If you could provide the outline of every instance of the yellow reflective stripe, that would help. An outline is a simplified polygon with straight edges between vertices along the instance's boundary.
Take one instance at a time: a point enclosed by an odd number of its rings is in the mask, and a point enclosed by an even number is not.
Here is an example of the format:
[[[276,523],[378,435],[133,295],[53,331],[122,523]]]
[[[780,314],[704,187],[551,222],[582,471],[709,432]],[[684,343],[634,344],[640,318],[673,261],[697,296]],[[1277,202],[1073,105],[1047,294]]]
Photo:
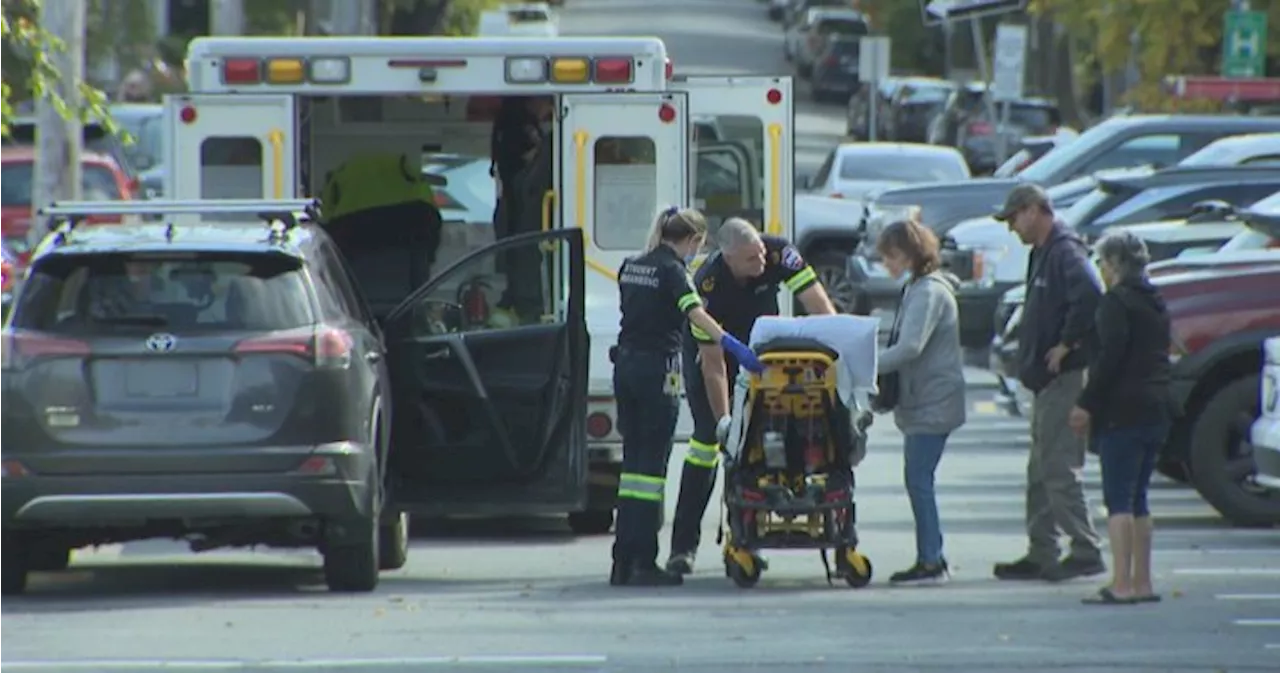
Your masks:
[[[678,300],[677,304],[680,311],[687,312],[693,308],[701,305],[700,297],[697,292],[690,292],[681,296]]]
[[[690,332],[695,339],[701,341],[710,343],[712,340],[710,336],[707,332],[691,322],[690,325]]]
[[[816,272],[809,266],[806,267],[785,281],[786,288],[795,293],[805,286],[817,280]]]
[[[701,467],[710,468],[714,468],[717,464],[719,452],[719,448],[718,444],[710,444],[691,439],[685,461],[690,464]]]
[[[635,473],[624,473],[620,474],[618,497],[623,498],[656,502],[662,501],[665,487],[665,478]]]

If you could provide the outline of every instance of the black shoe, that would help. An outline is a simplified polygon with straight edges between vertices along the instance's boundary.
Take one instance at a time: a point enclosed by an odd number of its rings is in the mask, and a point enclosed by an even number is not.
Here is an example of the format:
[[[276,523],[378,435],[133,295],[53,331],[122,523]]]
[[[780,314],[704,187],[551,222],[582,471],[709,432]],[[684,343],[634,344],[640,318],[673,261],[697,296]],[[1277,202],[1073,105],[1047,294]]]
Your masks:
[[[612,565],[609,581],[610,586],[625,586],[628,582],[632,573],[632,567],[628,564],[615,561]]]
[[[634,566],[630,568],[621,586],[638,587],[650,587],[679,586],[683,584],[683,576],[675,574],[653,565],[654,566]]]
[[[1106,572],[1106,566],[1100,558],[1094,557],[1081,557],[1070,555],[1057,565],[1047,568],[1044,574],[1044,579],[1057,582],[1079,578],[1099,575]]]
[[[946,583],[950,577],[948,564],[944,560],[935,564],[929,564],[918,562],[909,569],[895,573],[890,578],[890,583],[896,585],[929,585]]]
[[[695,559],[695,553],[691,552],[685,553],[673,554],[666,563],[666,572],[678,575],[686,575],[692,573]]]
[[[1046,571],[1044,566],[1027,557],[1023,557],[1014,562],[994,564],[994,576],[1001,580],[1034,580],[1043,579]]]

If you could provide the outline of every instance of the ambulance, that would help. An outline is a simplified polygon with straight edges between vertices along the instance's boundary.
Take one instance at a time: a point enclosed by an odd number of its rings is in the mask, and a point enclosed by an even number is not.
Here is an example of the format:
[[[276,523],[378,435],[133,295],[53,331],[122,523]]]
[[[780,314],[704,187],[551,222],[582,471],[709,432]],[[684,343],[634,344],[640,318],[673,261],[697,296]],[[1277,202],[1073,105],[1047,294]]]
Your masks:
[[[543,260],[542,299],[547,310],[537,324],[494,321],[443,336],[423,333],[419,324],[382,325],[389,349],[438,341],[428,361],[400,374],[392,455],[422,468],[402,471],[393,487],[403,511],[436,516],[569,513],[570,526],[582,535],[609,531],[621,461],[608,353],[619,331],[617,271],[624,259],[642,252],[655,213],[671,205],[702,207],[714,226],[729,216],[744,216],[770,234],[793,236],[793,91],[790,77],[675,76],[664,43],[657,38],[209,37],[191,41],[187,58],[189,93],[166,97],[167,153],[166,194],[175,199],[294,199],[320,196],[327,176],[352,157],[373,152],[401,153],[412,171],[430,153],[488,158],[495,107],[506,97],[535,96],[553,102],[554,118],[542,151],[549,153],[549,175],[503,189],[534,189],[537,199],[520,214],[522,242]],[[501,267],[513,244],[489,222],[446,221],[429,282],[406,290],[391,320],[407,321],[432,301],[468,310],[496,305],[505,289]],[[351,252],[351,266],[366,292],[389,271],[380,258],[363,260]],[[717,130],[713,143],[696,136],[713,119]],[[684,411],[679,434],[686,438],[691,425]],[[789,311],[793,301],[784,295],[779,304]]]

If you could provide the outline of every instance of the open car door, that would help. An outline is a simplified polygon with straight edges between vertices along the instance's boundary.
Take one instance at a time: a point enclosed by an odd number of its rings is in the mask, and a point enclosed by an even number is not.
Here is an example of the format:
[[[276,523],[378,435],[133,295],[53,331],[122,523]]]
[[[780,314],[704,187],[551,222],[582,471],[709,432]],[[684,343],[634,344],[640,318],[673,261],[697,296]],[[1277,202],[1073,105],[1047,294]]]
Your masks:
[[[393,505],[405,511],[437,516],[560,513],[579,510],[585,505],[587,471],[585,426],[588,347],[584,301],[584,241],[580,229],[560,229],[511,237],[475,252],[437,275],[389,313],[384,322],[393,390],[393,427],[390,471]]]

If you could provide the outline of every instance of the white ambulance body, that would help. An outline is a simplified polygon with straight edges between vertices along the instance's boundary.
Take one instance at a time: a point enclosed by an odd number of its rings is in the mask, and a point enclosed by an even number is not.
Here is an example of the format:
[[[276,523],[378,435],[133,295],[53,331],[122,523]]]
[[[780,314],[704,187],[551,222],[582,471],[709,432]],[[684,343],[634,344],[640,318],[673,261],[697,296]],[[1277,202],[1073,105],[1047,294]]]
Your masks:
[[[488,161],[494,97],[528,95],[555,97],[554,176],[543,204],[542,229],[579,228],[584,234],[586,319],[590,336],[589,392],[586,424],[593,518],[579,514],[580,529],[606,527],[622,451],[615,427],[609,349],[616,341],[619,317],[616,272],[625,258],[641,252],[656,212],[670,205],[700,206],[715,225],[726,217],[741,214],[775,235],[792,236],[793,166],[793,110],[790,77],[673,77],[664,44],[656,38],[435,38],[431,37],[271,38],[215,37],[194,39],[188,53],[189,94],[167,97],[168,153],[165,193],[170,199],[287,199],[319,196],[327,174],[355,154],[380,151],[473,156]],[[492,221],[447,223],[433,274],[438,277],[460,258],[494,243]],[[695,141],[693,118],[715,119],[722,137],[711,143]],[[678,436],[691,431],[685,404]],[[784,291],[778,302],[787,314],[794,303]]]

